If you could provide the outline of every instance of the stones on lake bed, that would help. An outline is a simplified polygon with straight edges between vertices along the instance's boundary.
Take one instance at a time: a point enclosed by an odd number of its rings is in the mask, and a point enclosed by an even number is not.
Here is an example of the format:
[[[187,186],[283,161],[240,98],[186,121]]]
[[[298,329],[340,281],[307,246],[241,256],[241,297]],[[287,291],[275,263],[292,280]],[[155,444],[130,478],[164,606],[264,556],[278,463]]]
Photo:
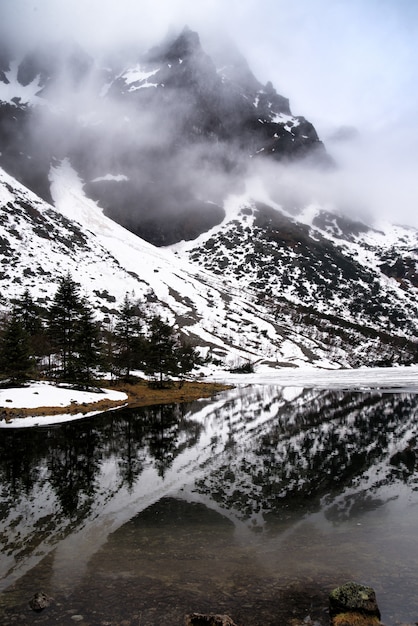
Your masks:
[[[226,615],[212,614],[204,614],[194,613],[192,614],[186,615],[185,622],[185,626],[236,626],[230,617]]]
[[[34,611],[39,612],[48,607],[51,603],[52,599],[46,593],[42,592],[36,592],[29,602],[30,608]]]
[[[377,626],[381,625],[380,618],[380,611],[378,607],[374,590],[370,587],[354,582],[349,582],[331,591],[329,598],[329,602],[330,622],[331,626]]]

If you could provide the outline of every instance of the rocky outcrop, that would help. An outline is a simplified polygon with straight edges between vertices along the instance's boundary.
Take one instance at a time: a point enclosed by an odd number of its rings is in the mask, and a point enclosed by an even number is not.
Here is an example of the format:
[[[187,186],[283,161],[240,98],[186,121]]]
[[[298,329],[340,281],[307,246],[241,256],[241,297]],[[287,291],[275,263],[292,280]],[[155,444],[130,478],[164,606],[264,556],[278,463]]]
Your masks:
[[[329,602],[330,622],[331,626],[378,626],[381,624],[380,619],[380,611],[378,607],[374,590],[370,587],[353,582],[348,582],[333,590],[329,597]]]

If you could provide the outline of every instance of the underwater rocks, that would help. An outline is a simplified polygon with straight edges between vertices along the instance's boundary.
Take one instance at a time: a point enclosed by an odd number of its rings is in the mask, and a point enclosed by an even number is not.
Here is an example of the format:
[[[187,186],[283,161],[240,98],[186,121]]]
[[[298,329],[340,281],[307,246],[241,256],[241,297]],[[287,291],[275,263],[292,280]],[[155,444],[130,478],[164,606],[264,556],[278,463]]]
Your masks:
[[[48,607],[51,603],[51,599],[46,593],[42,592],[36,592],[29,602],[29,605],[32,610],[36,612],[39,612]]]
[[[192,613],[194,614],[187,615],[185,621],[185,626],[236,626],[235,624],[229,616],[216,614],[210,615],[201,614],[197,613]]]

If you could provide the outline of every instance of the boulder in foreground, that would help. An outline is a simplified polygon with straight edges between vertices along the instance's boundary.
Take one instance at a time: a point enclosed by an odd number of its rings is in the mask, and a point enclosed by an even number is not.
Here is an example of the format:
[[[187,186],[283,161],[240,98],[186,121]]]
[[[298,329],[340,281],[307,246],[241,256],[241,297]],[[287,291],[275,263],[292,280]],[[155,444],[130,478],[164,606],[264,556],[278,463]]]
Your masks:
[[[380,619],[380,611],[378,607],[374,590],[370,587],[353,582],[348,582],[343,585],[333,590],[329,597],[330,619],[331,626],[378,626],[381,624]]]

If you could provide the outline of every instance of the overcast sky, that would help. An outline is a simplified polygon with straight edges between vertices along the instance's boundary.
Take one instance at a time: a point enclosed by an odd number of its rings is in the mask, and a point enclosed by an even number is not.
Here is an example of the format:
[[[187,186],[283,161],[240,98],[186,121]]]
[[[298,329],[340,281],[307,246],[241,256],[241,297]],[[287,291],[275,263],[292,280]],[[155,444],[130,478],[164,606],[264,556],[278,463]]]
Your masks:
[[[21,34],[23,38],[70,35],[88,48],[119,43],[138,42],[146,48],[158,42],[170,28],[186,25],[201,32],[206,28],[223,30],[230,34],[246,57],[256,77],[263,83],[270,79],[278,92],[289,98],[292,112],[311,120],[329,148],[345,166],[352,186],[384,214],[418,225],[418,19],[418,0],[265,0],[0,0],[0,24],[7,25],[9,34]],[[347,125],[356,127],[361,132],[357,142],[339,146],[328,139],[335,129]]]

